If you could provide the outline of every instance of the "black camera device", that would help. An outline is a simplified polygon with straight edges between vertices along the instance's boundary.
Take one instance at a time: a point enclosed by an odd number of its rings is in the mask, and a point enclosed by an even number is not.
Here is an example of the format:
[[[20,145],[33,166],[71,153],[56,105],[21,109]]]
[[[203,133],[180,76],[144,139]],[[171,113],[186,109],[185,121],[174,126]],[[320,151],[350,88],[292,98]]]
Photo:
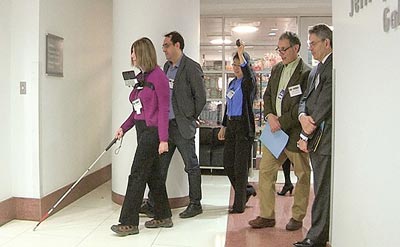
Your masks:
[[[131,70],[130,71],[126,71],[122,72],[122,75],[125,82],[125,86],[132,87],[136,84],[136,78],[135,71]]]

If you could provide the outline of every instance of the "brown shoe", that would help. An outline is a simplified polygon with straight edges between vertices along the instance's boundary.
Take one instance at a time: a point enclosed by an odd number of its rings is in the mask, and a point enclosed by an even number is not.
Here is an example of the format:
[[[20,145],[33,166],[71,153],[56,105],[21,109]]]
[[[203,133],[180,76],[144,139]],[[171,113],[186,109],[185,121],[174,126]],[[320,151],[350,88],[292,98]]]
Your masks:
[[[163,219],[153,219],[145,222],[145,227],[148,228],[161,228],[159,227],[169,228],[173,226],[173,222],[172,222],[171,218],[167,218]]]
[[[138,226],[128,225],[119,224],[117,225],[113,225],[111,226],[111,230],[118,234],[118,235],[123,236],[138,234],[139,233]]]
[[[254,228],[259,228],[274,227],[276,222],[275,219],[269,219],[258,216],[257,218],[248,222],[251,227]]]
[[[302,221],[298,221],[292,218],[291,218],[289,222],[288,222],[286,226],[286,230],[290,231],[294,231],[299,229],[302,228],[303,224]]]

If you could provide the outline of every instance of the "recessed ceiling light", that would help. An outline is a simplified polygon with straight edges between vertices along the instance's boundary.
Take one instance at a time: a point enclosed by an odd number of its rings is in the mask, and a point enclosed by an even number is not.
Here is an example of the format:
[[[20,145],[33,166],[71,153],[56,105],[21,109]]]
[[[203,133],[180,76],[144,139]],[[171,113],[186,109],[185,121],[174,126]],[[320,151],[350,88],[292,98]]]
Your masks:
[[[270,32],[269,31],[268,36],[276,36],[276,32]]]
[[[270,30],[275,32],[279,30],[278,28],[270,28],[272,29]]]
[[[232,32],[233,31],[237,33],[252,33],[257,31],[258,29],[258,28],[254,26],[244,25],[238,25],[240,26],[236,26],[232,28]]]
[[[210,43],[216,45],[227,44],[231,44],[232,42],[232,41],[228,39],[223,39],[225,40],[221,39],[214,39],[210,41]]]

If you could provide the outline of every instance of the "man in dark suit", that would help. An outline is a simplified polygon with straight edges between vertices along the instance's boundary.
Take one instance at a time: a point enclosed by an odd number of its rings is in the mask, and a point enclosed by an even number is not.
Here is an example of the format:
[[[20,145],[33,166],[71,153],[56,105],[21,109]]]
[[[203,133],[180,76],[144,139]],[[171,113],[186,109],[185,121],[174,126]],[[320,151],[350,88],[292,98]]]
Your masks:
[[[170,162],[177,147],[182,157],[188,177],[189,185],[189,194],[190,202],[188,206],[179,216],[183,218],[193,217],[202,213],[201,198],[202,198],[201,187],[201,173],[197,155],[195,151],[195,137],[197,120],[206,102],[206,92],[203,77],[203,72],[200,65],[188,57],[183,53],[184,45],[184,39],[179,33],[174,31],[165,35],[162,47],[166,57],[167,61],[164,66],[164,71],[169,79],[170,83],[170,88],[169,139],[169,152],[160,156],[161,174],[162,178],[165,183]],[[149,201],[142,205],[141,213],[145,213],[151,217],[153,201],[151,191],[149,191]]]
[[[309,48],[314,58],[320,62],[316,68],[310,73],[307,89],[302,98],[299,105],[299,115],[298,117],[302,127],[300,138],[297,143],[300,149],[306,152],[309,151],[314,177],[314,189],[315,197],[312,209],[312,218],[311,227],[308,232],[306,237],[303,241],[295,243],[294,246],[299,247],[314,247],[325,246],[329,238],[330,202],[331,178],[331,155],[332,133],[332,54],[333,41],[331,29],[326,24],[319,24],[309,30]]]
[[[310,175],[311,171],[308,154],[299,150],[296,144],[299,135],[301,131],[301,127],[297,117],[299,101],[306,87],[308,76],[312,68],[304,62],[298,54],[300,49],[301,43],[297,35],[292,32],[285,32],[279,37],[278,45],[276,49],[283,60],[273,67],[266,91],[264,95],[264,115],[270,126],[272,132],[282,130],[289,135],[288,143],[283,151],[277,160],[273,155],[265,146],[262,146],[262,158],[260,164],[259,182],[260,198],[260,216],[248,223],[254,228],[258,228],[271,227],[275,226],[275,185],[279,168],[285,162],[287,158],[294,164],[294,171],[298,179],[292,209],[292,216],[286,227],[287,231],[292,231],[300,229],[307,210],[310,187]]]

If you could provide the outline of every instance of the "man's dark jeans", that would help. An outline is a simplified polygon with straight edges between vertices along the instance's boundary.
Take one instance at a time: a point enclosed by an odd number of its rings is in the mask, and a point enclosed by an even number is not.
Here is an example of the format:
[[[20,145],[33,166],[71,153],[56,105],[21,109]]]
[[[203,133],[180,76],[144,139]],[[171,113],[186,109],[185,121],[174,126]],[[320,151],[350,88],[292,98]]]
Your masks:
[[[191,204],[199,205],[202,198],[201,185],[201,172],[197,156],[195,150],[195,142],[194,137],[190,139],[185,139],[179,131],[178,126],[175,120],[170,120],[169,125],[169,151],[160,156],[161,179],[165,183],[167,176],[169,166],[173,155],[176,149],[179,151],[184,162],[185,167],[185,171],[188,175],[189,187],[189,196]],[[149,197],[148,204],[150,206],[154,206],[154,194],[150,188],[148,199]]]

